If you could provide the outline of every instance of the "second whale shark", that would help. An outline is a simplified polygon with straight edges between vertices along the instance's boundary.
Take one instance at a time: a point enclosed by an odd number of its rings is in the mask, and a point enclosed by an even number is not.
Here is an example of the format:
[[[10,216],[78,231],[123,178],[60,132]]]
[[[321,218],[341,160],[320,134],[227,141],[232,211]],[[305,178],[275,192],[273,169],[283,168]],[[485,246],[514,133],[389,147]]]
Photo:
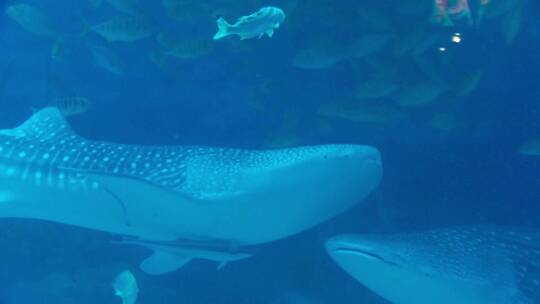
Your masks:
[[[211,147],[185,146],[142,146],[119,144],[87,140],[75,134],[56,108],[46,108],[36,113],[21,125],[13,129],[0,130],[0,217],[39,219],[73,225],[130,237],[129,244],[139,244],[154,250],[154,254],[144,261],[144,270],[149,273],[158,274],[175,270],[194,258],[209,258],[213,260],[231,261],[248,256],[242,252],[235,252],[234,248],[261,244],[296,234],[331,218],[346,210],[362,200],[377,186],[382,176],[380,153],[374,147],[354,145],[325,145],[276,150],[246,150]],[[200,249],[195,245],[199,241],[204,244],[215,242],[233,245],[219,249]],[[189,240],[190,247],[175,245],[178,240]]]
[[[332,238],[326,242],[327,251],[334,260],[353,277],[384,298],[395,304],[492,304],[496,303],[521,304],[540,303],[540,230],[510,227],[484,226],[462,226],[426,231],[385,235],[343,235]]]

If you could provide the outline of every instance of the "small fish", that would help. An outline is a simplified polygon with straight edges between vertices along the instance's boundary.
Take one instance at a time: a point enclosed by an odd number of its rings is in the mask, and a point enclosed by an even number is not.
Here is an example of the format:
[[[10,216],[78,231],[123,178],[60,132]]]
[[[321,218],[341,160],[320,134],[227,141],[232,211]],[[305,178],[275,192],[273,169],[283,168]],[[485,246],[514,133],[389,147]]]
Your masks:
[[[113,74],[118,75],[122,75],[124,72],[124,64],[120,57],[116,55],[113,51],[106,47],[93,45],[88,45],[89,48],[92,54],[95,64],[99,67],[104,69]]]
[[[216,40],[232,35],[238,35],[241,40],[249,39],[257,37],[260,38],[265,34],[272,38],[275,29],[279,28],[281,24],[285,19],[286,15],[280,8],[274,7],[263,7],[258,11],[248,16],[241,17],[233,24],[229,24],[224,18],[220,18],[217,20],[218,32],[214,35],[213,39]]]
[[[76,96],[67,97],[57,98],[53,99],[50,105],[58,108],[64,117],[69,117],[81,114],[87,112],[91,107],[91,102],[87,98]]]
[[[132,273],[128,270],[125,270],[117,275],[113,283],[114,294],[122,299],[122,304],[135,304],[138,296],[139,290],[136,279]]]
[[[104,38],[109,42],[130,42],[140,40],[148,37],[152,35],[152,29],[147,23],[136,17],[115,17],[115,18],[92,27],[91,30]]]
[[[377,294],[395,304],[516,304],[527,304],[540,303],[540,230],[522,228],[487,226],[463,226],[428,231],[382,235],[343,235],[332,238],[326,242],[326,248],[331,257],[352,276]]]
[[[6,10],[6,14],[20,25],[23,29],[36,35],[48,37],[53,37],[58,35],[57,31],[53,29],[52,22],[49,16],[40,9],[31,5],[23,3],[15,4],[8,6]]]

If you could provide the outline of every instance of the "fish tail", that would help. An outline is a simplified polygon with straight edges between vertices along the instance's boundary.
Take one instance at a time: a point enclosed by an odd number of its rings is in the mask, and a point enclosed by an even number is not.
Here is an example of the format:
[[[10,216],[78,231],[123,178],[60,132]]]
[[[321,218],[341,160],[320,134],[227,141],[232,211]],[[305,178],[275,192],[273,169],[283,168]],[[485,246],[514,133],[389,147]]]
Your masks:
[[[220,17],[217,21],[218,30],[216,34],[214,35],[213,39],[216,40],[220,39],[229,35],[230,35],[229,29],[231,26],[224,18]]]

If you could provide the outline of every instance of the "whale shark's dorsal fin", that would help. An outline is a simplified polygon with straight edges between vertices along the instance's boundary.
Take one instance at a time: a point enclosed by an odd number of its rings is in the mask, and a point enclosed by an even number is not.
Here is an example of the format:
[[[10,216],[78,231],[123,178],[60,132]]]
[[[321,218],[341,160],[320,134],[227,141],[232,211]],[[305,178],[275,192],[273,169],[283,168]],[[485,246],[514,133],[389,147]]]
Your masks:
[[[0,130],[0,135],[9,136],[19,138],[24,138],[30,140],[36,140],[42,142],[47,142],[61,137],[74,136],[76,135],[71,129],[69,125],[57,108],[53,107],[47,107],[37,112],[17,128]]]

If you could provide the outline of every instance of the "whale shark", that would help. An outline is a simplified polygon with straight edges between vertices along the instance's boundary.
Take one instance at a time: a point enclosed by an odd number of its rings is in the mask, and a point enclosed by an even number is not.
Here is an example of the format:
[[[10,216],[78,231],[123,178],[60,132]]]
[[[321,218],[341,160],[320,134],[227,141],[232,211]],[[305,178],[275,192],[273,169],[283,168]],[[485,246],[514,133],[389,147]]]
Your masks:
[[[248,150],[229,148],[194,146],[151,146],[120,144],[90,140],[77,135],[56,108],[50,107],[37,112],[18,127],[0,130],[0,218],[21,218],[43,220],[82,227],[136,239],[154,252],[144,263],[146,272],[158,274],[174,271],[193,258],[224,257],[225,261],[238,259],[245,256],[241,251],[226,255],[227,248],[240,248],[269,242],[299,233],[334,217],[362,201],[380,182],[382,175],[382,165],[379,151],[375,147],[359,145],[323,145],[274,150]],[[198,250],[196,243],[207,244],[213,242],[231,244],[211,255],[206,249]],[[176,240],[190,240],[193,248],[189,251],[182,245],[181,250],[173,250]],[[202,256],[188,256],[200,252]]]
[[[484,226],[462,226],[427,231],[384,235],[340,235],[327,240],[326,248],[331,257],[349,274],[377,294],[395,304],[426,304],[430,303],[445,304],[483,304],[502,303],[525,304],[540,303],[540,230],[510,227]]]

